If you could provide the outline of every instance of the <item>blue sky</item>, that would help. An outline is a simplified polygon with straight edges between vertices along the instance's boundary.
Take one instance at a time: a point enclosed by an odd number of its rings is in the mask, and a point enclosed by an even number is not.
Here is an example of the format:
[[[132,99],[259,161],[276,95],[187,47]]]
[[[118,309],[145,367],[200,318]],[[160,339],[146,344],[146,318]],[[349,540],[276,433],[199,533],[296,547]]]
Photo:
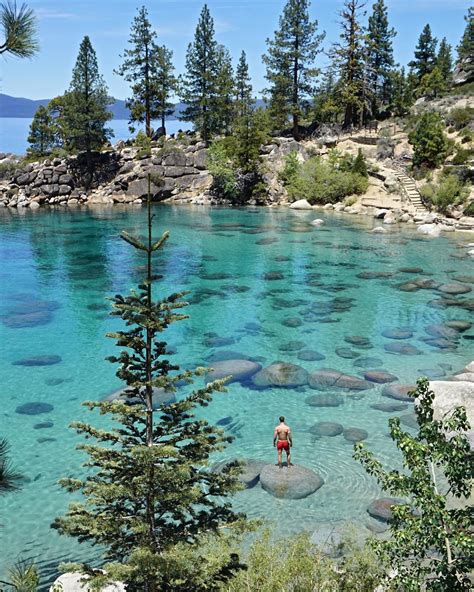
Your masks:
[[[36,99],[50,98],[64,92],[68,86],[80,42],[84,35],[89,35],[98,55],[99,66],[113,96],[124,99],[129,93],[127,84],[113,72],[120,62],[119,55],[127,45],[129,29],[137,8],[143,4],[148,8],[151,21],[157,31],[159,42],[173,50],[177,72],[183,72],[187,45],[192,38],[203,0],[149,0],[145,2],[138,0],[26,0],[38,15],[41,52],[31,60],[20,60],[3,56],[0,60],[0,93]],[[246,50],[255,91],[259,92],[265,86],[264,71],[261,56],[265,49],[265,39],[273,33],[286,0],[208,0],[208,5],[215,22],[217,40],[227,46],[236,60],[242,49]],[[453,47],[457,44],[465,26],[463,19],[471,0],[386,0],[391,24],[399,32],[394,42],[396,60],[404,65],[412,58],[414,46],[423,27],[428,21],[438,39],[446,36]],[[319,20],[319,28],[326,31],[325,48],[338,38],[337,12],[343,4],[343,0],[312,0],[311,16]],[[321,54],[318,65],[323,66],[328,60]],[[373,0],[369,0],[367,7],[370,13]]]

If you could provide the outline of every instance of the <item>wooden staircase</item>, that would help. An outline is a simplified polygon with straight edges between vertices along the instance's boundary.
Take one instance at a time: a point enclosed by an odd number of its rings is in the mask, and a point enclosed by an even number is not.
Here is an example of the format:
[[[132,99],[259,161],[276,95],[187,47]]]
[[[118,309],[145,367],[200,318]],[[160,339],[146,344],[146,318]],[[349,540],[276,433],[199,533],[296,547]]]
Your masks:
[[[413,206],[416,212],[421,213],[426,213],[428,209],[424,206],[421,195],[417,187],[414,179],[406,174],[405,170],[400,166],[396,166],[395,175],[401,186],[403,192],[408,200]]]

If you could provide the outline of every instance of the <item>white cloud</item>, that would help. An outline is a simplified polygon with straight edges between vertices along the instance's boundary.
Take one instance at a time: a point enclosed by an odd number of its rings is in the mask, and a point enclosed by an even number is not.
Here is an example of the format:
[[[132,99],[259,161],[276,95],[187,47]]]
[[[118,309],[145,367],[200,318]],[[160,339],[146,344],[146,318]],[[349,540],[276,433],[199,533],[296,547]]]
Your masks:
[[[40,9],[35,10],[36,15],[41,19],[73,19],[78,18],[78,15],[74,13],[62,11],[45,9]]]

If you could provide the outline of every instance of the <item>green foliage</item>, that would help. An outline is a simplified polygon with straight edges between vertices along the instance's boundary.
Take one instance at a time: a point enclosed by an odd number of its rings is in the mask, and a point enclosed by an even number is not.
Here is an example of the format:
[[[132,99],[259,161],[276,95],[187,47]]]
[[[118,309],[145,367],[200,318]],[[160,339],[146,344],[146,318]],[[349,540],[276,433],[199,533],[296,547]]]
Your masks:
[[[286,185],[288,185],[294,182],[301,170],[301,164],[298,159],[296,151],[291,151],[285,158],[283,167],[278,174],[278,178]]]
[[[329,68],[323,75],[321,84],[318,87],[313,101],[312,112],[312,120],[318,123],[333,123],[339,120],[342,111],[341,106],[337,100],[337,86],[335,73],[333,68]]]
[[[430,25],[426,24],[420,36],[414,52],[414,59],[408,64],[419,82],[422,80],[423,76],[430,73],[436,64],[437,56],[436,52],[437,44],[437,39],[432,36]]]
[[[461,165],[465,164],[473,157],[474,153],[474,149],[467,149],[457,145],[455,150],[455,154],[452,160],[452,165]]]
[[[339,592],[372,592],[382,578],[381,571],[374,554],[369,549],[356,546],[348,536],[334,552],[338,559],[328,557],[316,546],[311,544],[308,533],[286,538],[283,545],[281,541],[271,541],[270,533],[266,532],[253,543],[246,558],[247,569],[238,573],[235,578],[223,587],[223,592],[239,592],[243,591],[262,592],[286,591],[303,592],[316,591]]]
[[[30,145],[28,150],[32,155],[39,156],[43,156],[49,154],[56,145],[58,141],[57,134],[57,130],[49,108],[44,106],[39,106],[30,125],[30,131],[27,140]]]
[[[88,178],[86,185],[90,184],[93,176],[92,151],[100,149],[109,138],[113,136],[112,130],[106,127],[106,123],[112,118],[112,113],[107,109],[111,102],[105,83],[99,72],[96,54],[91,44],[89,37],[85,36],[80,46],[79,52],[72,75],[72,79],[69,90],[60,100],[61,113],[58,117],[65,148],[69,151],[86,152]]]
[[[22,476],[13,468],[9,459],[9,446],[7,440],[1,437],[0,442],[0,495],[9,492],[14,491],[19,489],[22,478]]]
[[[470,70],[474,67],[472,63],[472,57],[474,54],[474,7],[470,6],[465,17],[466,25],[461,41],[457,48],[459,62],[470,59],[471,63],[469,64],[465,63],[464,66]]]
[[[336,89],[336,99],[344,114],[343,126],[348,127],[354,125],[359,125],[362,121],[367,99],[366,93],[365,64],[366,54],[365,43],[366,39],[365,30],[361,22],[362,12],[365,5],[364,0],[345,0],[344,7],[340,12],[340,42],[334,44],[330,52],[333,62],[333,67],[339,71],[339,80]]]
[[[425,96],[431,99],[435,99],[447,90],[447,80],[442,73],[441,69],[436,64],[432,70],[421,78],[419,86],[416,93],[421,96]]]
[[[448,150],[448,143],[444,131],[445,127],[440,115],[436,112],[426,111],[419,119],[414,130],[409,135],[409,142],[412,144],[414,153],[413,158],[413,166],[418,167],[425,166],[431,168],[438,166],[443,162],[446,157]]]
[[[448,174],[443,176],[439,184],[428,183],[419,190],[425,200],[436,207],[436,209],[442,213],[446,213],[449,206],[462,204],[469,194],[469,190],[464,183],[460,180],[458,176],[454,174]]]
[[[269,121],[267,112],[263,109],[250,109],[241,117],[236,120],[234,127],[235,149],[235,162],[237,167],[244,173],[259,174],[261,161],[260,152],[260,148],[267,142],[268,138]]]
[[[33,10],[28,8],[27,4],[23,3],[17,8],[16,0],[7,0],[0,5],[0,28],[2,32],[3,41],[0,45],[0,55],[6,53],[21,58],[29,58],[35,55],[39,50],[37,19]]]
[[[174,75],[173,52],[165,47],[157,44],[156,39],[156,34],[149,21],[147,8],[142,6],[133,20],[131,28],[129,41],[130,49],[125,49],[122,63],[116,72],[131,84],[132,96],[125,102],[130,111],[130,123],[132,128],[134,122],[145,123],[145,130],[148,137],[152,136],[151,119],[160,119],[163,127],[167,116],[173,112],[174,105],[170,102],[170,98],[177,88],[177,80]]]
[[[291,179],[286,186],[289,196],[295,200],[305,198],[311,203],[336,203],[353,194],[358,195],[363,193],[367,190],[368,184],[367,178],[353,171],[354,159],[346,156],[336,156],[332,161],[324,162],[318,157],[311,158],[301,165],[297,175]]]
[[[222,45],[218,45],[217,48],[216,93],[214,111],[216,122],[217,131],[226,135],[231,134],[232,124],[235,116],[234,105],[234,100],[236,91],[231,57],[229,51]]]
[[[447,41],[445,36],[441,41],[438,52],[436,61],[436,65],[439,69],[442,77],[445,82],[446,86],[451,82],[453,66],[452,53],[452,47]]]
[[[459,130],[465,127],[474,122],[474,108],[469,106],[465,107],[457,107],[451,110],[446,116],[446,121],[447,125],[454,126],[455,130]]]
[[[235,108],[237,117],[244,117],[253,107],[255,102],[252,95],[252,89],[251,80],[248,67],[247,59],[245,51],[242,50],[236,70],[235,88],[236,92],[236,103]]]
[[[136,156],[137,160],[151,155],[151,151],[152,145],[151,139],[144,131],[140,130],[137,135],[134,142],[135,146],[139,148],[139,151]]]
[[[218,48],[215,38],[214,23],[206,3],[201,12],[195,33],[194,40],[188,46],[186,57],[186,73],[181,82],[181,93],[183,102],[186,103],[186,108],[180,116],[182,120],[192,122],[196,131],[200,133],[204,142],[208,145],[213,136],[218,132],[220,126],[216,113],[216,105],[218,93],[218,79],[219,63]]]
[[[461,129],[459,134],[461,138],[461,142],[464,143],[469,143],[474,141],[474,133],[470,128],[466,127]]]
[[[389,524],[391,538],[386,541],[373,541],[374,548],[381,561],[393,569],[392,585],[408,592],[422,589],[455,592],[472,590],[469,575],[474,554],[474,543],[469,531],[472,518],[472,509],[468,506],[453,508],[449,498],[454,497],[468,502],[472,487],[473,467],[468,438],[465,433],[470,428],[464,407],[456,407],[450,415],[438,420],[434,419],[433,405],[434,393],[429,390],[428,379],[421,378],[413,395],[417,398],[415,412],[419,428],[415,437],[401,430],[399,417],[389,420],[391,436],[403,457],[403,471],[385,470],[382,464],[360,443],[356,443],[354,458],[362,463],[367,472],[376,478],[386,492],[394,496],[407,499],[407,503],[392,507],[394,518]]]
[[[463,213],[465,216],[469,216],[474,217],[474,201],[472,201],[464,208]]]
[[[372,13],[369,17],[368,22],[366,44],[366,62],[369,90],[371,97],[371,113],[372,117],[377,117],[384,108],[388,107],[391,101],[391,74],[395,64],[393,56],[393,45],[392,40],[396,34],[394,28],[389,28],[388,17],[388,11],[386,6],[384,0],[378,0],[374,3]]]
[[[235,141],[229,137],[228,139],[214,142],[209,149],[208,154],[208,170],[213,176],[213,190],[220,196],[231,201],[236,200],[239,194],[237,179],[237,174],[233,156],[235,153]]]
[[[367,178],[368,174],[367,164],[364,156],[361,149],[359,148],[357,156],[353,164],[352,168],[352,172],[360,175]]]
[[[388,110],[396,117],[403,117],[408,114],[414,101],[414,94],[412,85],[409,78],[405,74],[405,69],[402,67],[401,69],[392,71],[391,76],[391,102]]]
[[[14,588],[15,592],[34,592],[38,589],[40,580],[36,566],[32,561],[24,560],[18,560],[14,566],[8,569],[8,574],[10,585]]]
[[[203,563],[199,555],[200,544],[220,535],[223,529],[232,527],[244,516],[234,513],[228,497],[240,488],[237,478],[240,467],[236,462],[217,474],[208,468],[211,455],[222,450],[232,439],[206,421],[196,417],[196,412],[209,404],[215,391],[223,392],[225,380],[205,383],[187,394],[180,392],[177,401],[166,402],[166,396],[171,396],[180,385],[188,385],[205,374],[207,369],[183,370],[169,360],[167,344],[161,334],[173,323],[187,318],[182,310],[186,305],[183,293],[174,293],[159,300],[153,300],[152,254],[164,247],[168,233],[156,241],[152,236],[151,196],[148,195],[148,232],[145,240],[123,232],[121,237],[146,257],[146,277],[129,296],[116,295],[112,299],[114,316],[123,319],[124,329],[108,334],[122,350],[107,360],[120,364],[116,374],[126,388],[116,401],[85,402],[86,407],[108,417],[113,427],[99,429],[82,421],[72,425],[87,441],[79,447],[88,455],[87,470],[83,478],[65,478],[60,483],[69,491],[83,494],[53,526],[60,532],[102,546],[107,563],[103,566],[106,574],[95,572],[91,581],[97,585],[116,580],[124,581],[131,592],[141,590],[175,592],[215,590],[217,585],[202,585],[201,568],[190,569],[190,552],[196,550],[196,561]],[[220,561],[207,566],[209,582],[226,581],[240,566],[236,556],[228,553]],[[87,573],[87,567],[77,564],[74,569]],[[193,573],[200,577],[197,583],[193,581]]]
[[[310,0],[287,0],[279,20],[279,28],[274,34],[274,38],[266,41],[268,49],[263,58],[266,68],[266,78],[271,85],[266,91],[269,100],[270,110],[276,117],[277,122],[285,124],[291,115],[293,122],[293,133],[295,140],[299,138],[299,123],[310,97],[314,95],[314,81],[319,72],[314,63],[326,33],[317,35],[318,24],[317,20],[311,20],[309,14]]]

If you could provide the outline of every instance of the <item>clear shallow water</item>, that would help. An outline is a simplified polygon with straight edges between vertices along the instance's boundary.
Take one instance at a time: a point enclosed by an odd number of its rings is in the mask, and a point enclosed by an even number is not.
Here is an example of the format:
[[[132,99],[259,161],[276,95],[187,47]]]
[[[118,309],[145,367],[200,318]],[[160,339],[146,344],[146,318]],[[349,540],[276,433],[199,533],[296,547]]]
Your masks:
[[[11,152],[19,155],[24,154],[29,146],[27,139],[32,119],[27,118],[0,118],[0,152]],[[114,143],[120,140],[126,140],[136,135],[136,131],[133,135],[129,129],[127,120],[112,120],[107,124],[113,129],[114,135],[111,141]],[[166,125],[168,135],[178,132],[178,130],[185,130],[193,128],[190,123],[177,120],[169,120]],[[155,129],[161,124],[158,122],[154,122]]]
[[[423,342],[425,327],[450,319],[469,319],[470,313],[460,308],[435,309],[427,304],[441,295],[435,291],[401,292],[395,286],[416,276],[445,282],[460,274],[472,274],[472,264],[464,255],[469,236],[455,235],[429,240],[406,228],[388,235],[370,235],[371,222],[341,215],[322,215],[327,222],[321,229],[308,226],[315,213],[283,210],[240,210],[156,206],[155,235],[168,228],[172,237],[155,267],[165,278],[156,283],[156,293],[166,294],[177,289],[191,290],[190,318],[173,326],[165,338],[177,349],[176,360],[186,366],[202,365],[213,352],[231,350],[255,357],[265,365],[279,359],[299,364],[309,371],[328,366],[356,375],[363,370],[335,353],[337,347],[351,347],[362,355],[381,358],[381,367],[398,376],[403,383],[413,381],[424,367],[441,370],[439,364],[450,364],[456,371],[473,358],[472,341],[461,339],[455,351],[442,351]],[[20,492],[2,497],[0,508],[0,573],[20,556],[37,558],[45,581],[52,578],[60,560],[93,558],[98,552],[59,535],[48,526],[72,499],[56,483],[62,476],[83,474],[81,454],[74,450],[80,440],[67,425],[73,420],[104,421],[81,407],[81,401],[103,397],[119,387],[114,366],[103,360],[117,348],[103,335],[119,322],[107,316],[106,296],[130,289],[140,277],[141,258],[117,237],[122,228],[137,234],[145,232],[145,209],[116,207],[112,209],[0,212],[0,368],[1,388],[0,434],[9,438],[16,466],[31,480]],[[308,388],[255,390],[233,383],[228,394],[218,394],[204,415],[213,422],[231,415],[235,441],[221,457],[248,457],[275,462],[271,439],[277,416],[284,413],[294,432],[294,461],[320,472],[326,484],[311,497],[295,501],[276,500],[258,486],[236,495],[235,505],[250,515],[273,521],[282,533],[315,528],[321,523],[337,520],[369,521],[366,505],[380,493],[376,485],[352,459],[352,445],[341,436],[316,439],[308,430],[316,421],[335,421],[346,427],[359,427],[368,430],[367,445],[390,465],[399,461],[388,435],[388,414],[371,408],[371,403],[392,401],[381,397],[381,386],[359,393],[343,393],[345,403],[338,407],[310,408],[304,399],[318,392]],[[395,342],[380,335],[383,329],[408,326],[415,334],[408,342],[421,349],[421,355],[405,356],[387,353],[382,346]],[[300,362],[296,352],[281,351],[281,347],[293,340],[304,341],[305,347],[322,353],[327,359],[315,362]],[[37,355],[60,355],[61,363],[40,367],[13,365],[15,361]],[[19,414],[16,407],[31,402],[48,403],[54,409],[38,415]],[[233,343],[217,349],[205,346],[207,332],[234,339]],[[360,335],[371,339],[372,349],[356,349],[343,340],[347,335]],[[345,311],[326,313],[324,307],[336,298],[350,299]],[[396,271],[391,278],[363,279],[356,277],[362,271]],[[292,328],[281,323],[290,316],[306,320],[300,327]],[[31,314],[26,324],[44,323],[22,328],[18,312]],[[283,280],[264,280],[266,272],[282,272]],[[415,275],[397,271],[413,265],[424,270]],[[44,422],[53,422],[52,427],[37,427]]]

